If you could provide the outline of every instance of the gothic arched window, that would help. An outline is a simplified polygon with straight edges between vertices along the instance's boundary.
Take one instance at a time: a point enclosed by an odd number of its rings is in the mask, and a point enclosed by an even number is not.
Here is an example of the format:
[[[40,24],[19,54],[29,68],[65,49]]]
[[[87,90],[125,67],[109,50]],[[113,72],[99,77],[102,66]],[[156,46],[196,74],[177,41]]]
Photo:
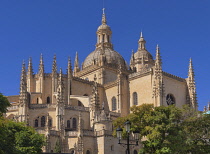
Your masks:
[[[76,118],[73,118],[72,122],[73,120],[73,127],[72,127],[75,131],[77,128],[77,122]]]
[[[48,95],[47,100],[47,104],[50,104],[50,97]]]
[[[45,116],[42,116],[41,119],[41,127],[45,127]]]
[[[135,150],[134,149],[133,154],[138,154],[137,150]]]
[[[114,97],[112,97],[112,111],[116,110],[117,108],[116,98]]]
[[[172,94],[168,94],[166,97],[166,99],[167,105],[171,105],[175,104],[175,98]]]
[[[38,127],[38,119],[35,119],[34,127]]]
[[[133,95],[133,105],[138,105],[138,96],[136,92],[134,92]]]
[[[52,119],[49,119],[48,123],[49,127],[52,127]]]
[[[70,128],[70,120],[67,120],[67,128]]]
[[[87,149],[86,154],[91,154],[89,150],[88,151]]]

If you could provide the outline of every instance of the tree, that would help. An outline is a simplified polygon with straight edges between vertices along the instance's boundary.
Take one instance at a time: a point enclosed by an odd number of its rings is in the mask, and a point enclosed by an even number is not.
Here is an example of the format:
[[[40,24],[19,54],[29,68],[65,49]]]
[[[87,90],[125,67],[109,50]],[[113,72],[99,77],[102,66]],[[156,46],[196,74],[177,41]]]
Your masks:
[[[7,99],[4,95],[3,96],[1,92],[0,94],[0,115],[1,117],[3,113],[6,113],[7,109],[7,107],[11,106],[10,105],[9,101]]]
[[[1,117],[0,122],[0,153],[3,154],[38,154],[42,152],[42,148],[44,144],[45,140],[44,141],[44,136],[39,134],[31,127],[26,126],[24,123],[17,123],[13,121],[4,119],[5,118]]]
[[[55,149],[56,154],[57,153],[61,153],[61,146],[59,138],[56,142]]]
[[[188,153],[195,154],[200,153],[198,154],[203,154],[210,153],[210,115],[208,114],[204,114],[201,112],[196,112],[187,106],[184,106],[182,111],[183,115],[183,121],[181,124],[183,134],[187,134],[185,136],[186,152]]]
[[[197,116],[201,115],[193,109],[186,106],[181,109],[176,107],[172,105],[165,107],[166,106],[154,107],[150,104],[144,104],[140,106],[135,106],[131,108],[132,113],[126,117],[118,118],[114,123],[115,128],[119,126],[122,127],[124,122],[128,119],[132,122],[132,130],[139,130],[142,140],[143,147],[140,151],[140,153],[160,154],[189,153],[193,153],[191,154],[197,153],[201,154],[210,152],[209,145],[209,134],[208,134],[210,126],[210,119],[208,115]]]

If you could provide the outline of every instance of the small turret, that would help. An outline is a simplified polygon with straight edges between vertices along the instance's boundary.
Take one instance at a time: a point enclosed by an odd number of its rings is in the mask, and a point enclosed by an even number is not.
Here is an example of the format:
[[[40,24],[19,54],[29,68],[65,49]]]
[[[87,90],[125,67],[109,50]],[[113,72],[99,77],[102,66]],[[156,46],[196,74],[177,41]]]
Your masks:
[[[78,53],[76,51],[76,54],[74,64],[74,75],[76,75],[76,73],[80,71],[79,62]]]
[[[142,32],[141,32],[139,41],[138,42],[139,46],[138,50],[145,50],[146,48],[145,43],[146,45],[146,41],[144,39]]]
[[[195,109],[197,109],[197,97],[196,88],[195,81],[195,77],[192,61],[192,60],[190,57],[189,68],[187,82],[189,91],[190,103],[191,106]]]
[[[105,11],[104,11],[105,9],[103,8],[102,20],[102,24],[98,27],[97,34],[97,41],[96,48],[101,48],[103,51],[105,46],[105,48],[110,48],[112,49],[111,38],[112,33],[111,28],[107,25],[106,14],[105,16]]]
[[[64,101],[64,84],[62,74],[62,70],[60,67],[60,70],[58,82],[58,89],[57,87],[58,95],[58,103],[63,103]]]
[[[156,57],[154,69],[154,77],[153,90],[154,106],[159,106],[163,105],[164,89],[163,75],[162,72],[162,62],[160,54],[160,49],[158,45],[157,44],[156,51]]]
[[[73,74],[72,69],[71,60],[69,56],[68,58],[68,66],[67,70],[68,78],[72,78],[72,72]]]
[[[154,74],[155,72],[155,77],[156,79],[161,77],[162,75],[162,60],[160,54],[160,49],[158,45],[157,44],[156,50],[156,54],[155,67]]]
[[[43,55],[41,53],[40,60],[39,69],[39,73],[37,73],[41,76],[44,76],[44,68]]]
[[[27,118],[28,112],[28,95],[27,88],[26,73],[25,62],[23,61],[21,73],[20,86],[19,104],[18,113],[20,115],[19,120],[20,122],[24,122],[28,123],[28,116]]]
[[[27,99],[27,88],[26,73],[25,62],[23,61],[21,73],[20,86],[20,101],[19,99],[20,105],[22,103],[26,103]]]
[[[32,63],[32,59],[30,56],[28,64],[27,79],[27,87],[28,85],[27,90],[28,92],[32,92],[33,90],[33,70]]]
[[[27,77],[30,78],[33,76],[33,69],[32,62],[32,58],[30,56],[29,60],[28,67]]]
[[[53,58],[52,71],[52,94],[55,92],[57,92],[58,76],[57,69],[57,65],[56,56],[55,54]],[[53,101],[54,102],[55,101],[53,96],[52,95]]]
[[[57,68],[56,55],[54,55],[52,67],[52,75],[54,78],[57,74]]]

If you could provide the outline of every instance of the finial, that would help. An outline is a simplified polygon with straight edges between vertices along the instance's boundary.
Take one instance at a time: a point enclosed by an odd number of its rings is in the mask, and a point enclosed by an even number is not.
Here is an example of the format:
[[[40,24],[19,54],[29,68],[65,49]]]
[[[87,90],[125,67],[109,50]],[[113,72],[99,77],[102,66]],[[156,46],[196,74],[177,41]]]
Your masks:
[[[29,75],[33,74],[32,62],[32,58],[30,57],[29,56],[28,67],[28,74],[31,74]]]
[[[146,43],[146,41],[144,39],[142,31],[141,30],[140,37],[140,38],[138,42],[139,44],[139,49],[138,50],[146,49],[145,45]]]
[[[54,54],[53,60],[52,71],[55,75],[57,72],[57,66],[56,59],[56,55]]]
[[[68,65],[67,72],[69,75],[72,74],[72,70],[71,59],[72,58],[68,57]]]
[[[62,68],[60,66],[60,75],[62,75]]]
[[[143,34],[141,30],[140,37],[143,38]]]
[[[192,62],[192,58],[190,58],[189,65],[188,77],[192,77],[194,81],[194,71]]]
[[[26,71],[25,64],[25,60],[23,60],[22,65],[22,75],[25,75]]]
[[[103,8],[102,20],[102,24],[105,25],[107,23],[106,20],[105,12],[105,8]]]
[[[103,14],[105,14],[105,8],[101,9],[103,10]]]
[[[158,44],[157,43],[156,50],[159,55],[159,53],[160,49]]]
[[[42,52],[40,58],[39,70],[39,74],[45,73],[44,72],[44,68],[43,57]]]
[[[76,52],[76,54],[74,64],[74,73],[79,72],[80,70],[79,63],[78,52]],[[74,74],[74,75],[75,75],[76,74]]]

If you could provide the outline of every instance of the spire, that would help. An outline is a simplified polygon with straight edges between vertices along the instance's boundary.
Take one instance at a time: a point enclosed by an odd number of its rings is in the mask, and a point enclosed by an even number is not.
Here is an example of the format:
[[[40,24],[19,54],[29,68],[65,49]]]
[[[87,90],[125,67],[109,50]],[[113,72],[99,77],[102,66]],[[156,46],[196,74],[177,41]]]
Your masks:
[[[134,50],[132,50],[131,58],[130,61],[130,65],[133,65],[134,63],[135,58],[134,57]]]
[[[194,75],[195,77],[194,72],[192,61],[191,57],[190,60],[189,65],[188,78],[190,78],[194,83]]]
[[[101,9],[103,10],[102,19],[102,24],[105,25],[106,25],[107,21],[106,21],[105,8]]]
[[[161,70],[162,68],[162,60],[160,54],[160,49],[157,43],[156,50],[156,64],[158,64],[160,68]]]
[[[74,74],[80,71],[79,65],[79,61],[78,54],[76,51],[76,53],[74,65]]]
[[[160,78],[160,77],[162,73],[162,62],[160,54],[160,49],[158,45],[158,43],[156,49],[156,53],[155,68],[155,78]]]
[[[98,27],[97,34],[97,41],[96,48],[101,48],[99,49],[104,50],[106,48],[111,48],[112,50],[113,46],[111,43],[111,37],[112,33],[111,29],[107,24],[107,22],[105,13],[104,9],[105,11],[105,8],[103,8],[102,20],[102,24]]]
[[[26,74],[25,61],[23,61],[21,73],[20,87],[20,92],[25,92],[26,90]]]
[[[63,75],[62,70],[62,69],[60,67],[59,78],[58,86],[63,86],[63,80],[62,73]]]
[[[25,62],[23,61],[21,73],[20,86],[20,103],[25,103],[27,99],[27,88],[26,73]]]
[[[44,68],[43,55],[41,54],[40,58],[39,71],[39,75],[44,74]]]
[[[68,78],[72,77],[72,70],[71,59],[72,58],[68,57],[68,66],[67,70]]]
[[[57,74],[57,68],[56,55],[54,55],[53,60],[52,70],[52,74],[53,76]]]
[[[141,38],[143,38],[143,34],[141,30],[140,37]]]
[[[58,103],[63,103],[64,99],[64,84],[63,79],[62,75],[63,77],[62,73],[62,69],[60,68],[59,76],[58,85],[58,91],[57,89],[58,93]]]
[[[197,109],[197,95],[196,91],[195,78],[193,66],[191,57],[190,59],[189,65],[188,76],[188,80],[187,78],[188,82],[188,85],[190,98],[190,102],[191,106],[195,109]]]
[[[29,59],[28,68],[27,76],[28,74],[28,76],[32,76],[33,74],[32,60],[31,56]]]
[[[138,42],[139,43],[139,47],[138,50],[145,50],[146,48],[145,43],[146,45],[146,41],[144,39],[142,31],[140,34],[140,38]]]
[[[156,57],[154,69],[154,78],[155,78],[153,86],[153,94],[154,102],[154,106],[159,106],[163,105],[163,101],[165,93],[164,87],[162,66],[162,62],[160,54],[160,49],[158,45],[157,44],[156,51]]]

